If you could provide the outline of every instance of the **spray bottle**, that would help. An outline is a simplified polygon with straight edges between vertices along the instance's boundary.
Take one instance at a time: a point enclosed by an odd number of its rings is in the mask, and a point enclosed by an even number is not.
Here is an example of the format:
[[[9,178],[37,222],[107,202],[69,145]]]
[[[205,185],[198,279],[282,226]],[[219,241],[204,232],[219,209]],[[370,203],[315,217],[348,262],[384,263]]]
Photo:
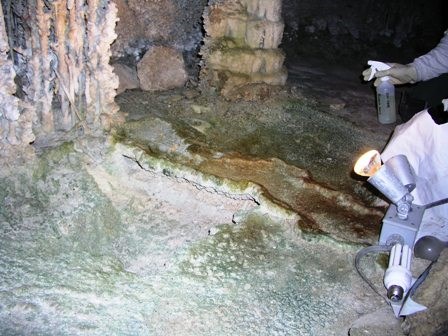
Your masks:
[[[381,124],[388,124],[396,122],[395,92],[395,88],[393,84],[389,81],[391,79],[387,76],[381,77],[381,82],[376,89],[377,93],[377,103],[378,119]],[[391,67],[383,62],[373,61],[368,61],[368,63],[371,67],[371,74],[369,80],[373,79],[376,72],[389,69]]]

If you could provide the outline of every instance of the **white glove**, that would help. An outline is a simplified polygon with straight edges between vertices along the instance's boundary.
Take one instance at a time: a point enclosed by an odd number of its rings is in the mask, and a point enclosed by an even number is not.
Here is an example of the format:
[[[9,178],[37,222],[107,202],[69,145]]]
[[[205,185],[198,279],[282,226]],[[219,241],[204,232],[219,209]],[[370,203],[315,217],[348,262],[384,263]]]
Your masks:
[[[448,111],[448,98],[446,99],[444,99],[443,98],[442,103],[444,107],[444,111]]]
[[[392,67],[388,70],[378,71],[375,74],[376,79],[373,85],[378,86],[381,82],[381,77],[388,76],[390,77],[390,82],[395,85],[410,83],[415,83],[417,80],[417,73],[415,67],[411,64],[406,65],[395,63],[386,63]],[[365,70],[362,74],[365,81],[369,80],[371,73],[371,68]]]

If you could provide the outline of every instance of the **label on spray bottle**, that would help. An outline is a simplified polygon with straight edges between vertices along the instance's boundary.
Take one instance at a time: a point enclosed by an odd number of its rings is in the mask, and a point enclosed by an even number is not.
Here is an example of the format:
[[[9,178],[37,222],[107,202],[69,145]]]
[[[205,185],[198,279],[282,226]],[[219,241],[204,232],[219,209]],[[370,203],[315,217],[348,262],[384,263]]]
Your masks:
[[[394,86],[387,80],[383,80],[377,88],[377,101],[378,119],[380,123],[384,124],[388,124],[396,122],[395,92]]]

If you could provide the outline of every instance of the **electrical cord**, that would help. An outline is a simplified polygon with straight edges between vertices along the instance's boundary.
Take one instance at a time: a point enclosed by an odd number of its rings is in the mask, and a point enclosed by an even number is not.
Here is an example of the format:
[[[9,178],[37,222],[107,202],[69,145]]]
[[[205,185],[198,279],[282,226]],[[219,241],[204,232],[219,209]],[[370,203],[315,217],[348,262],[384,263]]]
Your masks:
[[[390,245],[375,245],[371,246],[368,246],[362,249],[357,253],[355,258],[354,265],[356,270],[360,276],[369,286],[372,290],[382,298],[385,302],[389,304],[389,301],[387,297],[379,291],[377,287],[369,280],[361,270],[360,263],[362,258],[369,254],[374,253],[390,252],[393,246]],[[419,278],[419,279],[412,287],[413,291],[409,291],[408,296],[411,292],[415,292],[416,289],[426,277],[433,263],[431,264]],[[448,197],[428,204],[424,206],[425,210],[448,203]]]
[[[441,205],[446,204],[448,203],[448,198],[445,198],[440,200],[427,204],[424,206],[425,210],[428,209]]]
[[[386,245],[375,245],[373,246],[369,246],[362,249],[357,253],[355,258],[354,265],[357,271],[360,276],[369,286],[372,290],[382,298],[385,302],[389,304],[389,300],[388,299],[385,295],[381,294],[379,290],[376,287],[365,275],[362,271],[360,266],[360,262],[362,258],[371,253],[391,252],[392,246]]]

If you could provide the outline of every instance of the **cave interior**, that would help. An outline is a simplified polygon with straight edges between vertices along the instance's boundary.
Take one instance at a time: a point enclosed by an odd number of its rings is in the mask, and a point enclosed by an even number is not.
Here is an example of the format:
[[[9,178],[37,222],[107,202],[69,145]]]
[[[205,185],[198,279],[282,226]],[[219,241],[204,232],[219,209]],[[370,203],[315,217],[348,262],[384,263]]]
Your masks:
[[[377,244],[383,217],[390,202],[352,170],[357,157],[368,149],[383,150],[396,126],[407,122],[398,114],[396,123],[382,124],[378,121],[374,86],[361,80],[369,59],[406,64],[435,47],[448,27],[446,1],[254,0],[0,0],[0,154],[0,335],[443,335],[448,332],[447,253],[443,252],[415,297],[429,308],[423,312],[396,319],[387,303],[360,278],[353,262],[360,248]],[[379,291],[385,291],[382,278],[387,265],[387,255],[368,255],[360,266]],[[410,85],[396,87],[396,104],[399,111]],[[419,274],[429,262],[414,257],[413,272]]]

